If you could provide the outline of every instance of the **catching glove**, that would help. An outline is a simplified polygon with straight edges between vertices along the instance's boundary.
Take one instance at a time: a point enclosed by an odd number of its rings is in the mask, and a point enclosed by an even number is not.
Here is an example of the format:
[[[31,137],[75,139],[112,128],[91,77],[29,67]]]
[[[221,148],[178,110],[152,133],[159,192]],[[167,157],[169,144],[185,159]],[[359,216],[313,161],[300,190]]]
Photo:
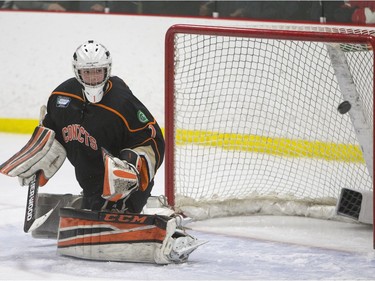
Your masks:
[[[137,168],[138,163],[141,163],[140,158],[137,153],[129,149],[123,150],[120,157],[127,152],[131,157],[126,160],[122,160],[113,156],[102,147],[102,151],[105,169],[104,182],[102,197],[107,200],[114,202],[128,197],[132,193],[138,190],[140,182],[139,170]]]

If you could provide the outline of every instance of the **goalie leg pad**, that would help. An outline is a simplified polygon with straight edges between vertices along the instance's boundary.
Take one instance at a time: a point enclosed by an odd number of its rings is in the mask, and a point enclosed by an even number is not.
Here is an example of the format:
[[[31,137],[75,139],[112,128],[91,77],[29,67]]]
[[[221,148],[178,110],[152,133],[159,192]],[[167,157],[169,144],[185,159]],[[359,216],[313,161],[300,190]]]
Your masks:
[[[165,216],[136,214],[129,214],[109,212],[98,212],[86,210],[80,210],[69,208],[61,208],[58,241],[58,252],[63,255],[93,260],[136,262],[163,264],[186,262],[190,253],[203,243],[194,243],[198,240],[179,231],[176,237],[176,222],[175,218]]]
[[[21,185],[26,185],[30,182],[31,178],[37,171],[42,170],[44,178],[44,183],[56,173],[63,163],[66,157],[66,152],[63,146],[59,142],[55,140],[55,132],[47,128],[41,126],[37,126],[34,131],[31,138],[25,146],[21,150],[0,166],[0,172],[11,177],[19,176]]]
[[[69,208],[61,208],[58,241],[58,252],[63,255],[92,260],[119,261],[138,262],[155,263],[154,258],[154,253],[161,245],[166,235],[166,223],[169,219],[168,217],[153,215],[130,214],[107,212],[98,212],[86,210],[80,210]]]

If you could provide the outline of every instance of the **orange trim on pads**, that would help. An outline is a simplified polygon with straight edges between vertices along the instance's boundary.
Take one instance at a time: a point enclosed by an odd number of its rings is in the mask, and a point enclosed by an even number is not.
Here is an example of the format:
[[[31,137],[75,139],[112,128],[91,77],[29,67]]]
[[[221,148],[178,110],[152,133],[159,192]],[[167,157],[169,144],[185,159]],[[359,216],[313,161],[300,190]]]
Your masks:
[[[124,223],[101,221],[96,221],[77,218],[61,217],[60,222],[58,248],[85,245],[92,245],[116,243],[132,243],[151,242],[162,243],[166,235],[166,230],[162,229],[155,225],[146,224]]]
[[[33,157],[36,153],[40,152],[51,138],[53,133],[52,131],[40,126],[36,127],[32,136],[28,143],[17,153],[1,166],[0,172],[6,175],[22,163]]]

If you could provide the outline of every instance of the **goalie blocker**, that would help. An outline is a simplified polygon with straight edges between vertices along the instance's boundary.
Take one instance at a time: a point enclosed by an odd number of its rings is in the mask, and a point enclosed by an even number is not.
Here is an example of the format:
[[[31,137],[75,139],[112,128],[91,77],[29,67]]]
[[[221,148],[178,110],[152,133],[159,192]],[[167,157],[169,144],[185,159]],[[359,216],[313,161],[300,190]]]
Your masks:
[[[187,234],[178,228],[177,222],[177,218],[159,215],[131,214],[112,212],[96,212],[87,210],[68,208],[60,208],[60,219],[58,239],[58,252],[63,255],[93,260],[140,262],[163,264],[186,262],[191,252],[204,243]]]
[[[41,175],[39,178],[39,185],[41,186],[45,185],[52,176],[59,170],[66,158],[66,152],[64,148],[55,138],[55,132],[52,130],[42,126],[37,126],[27,144],[18,152],[0,166],[0,173],[13,177],[18,177],[19,181],[22,186],[28,185],[32,180],[35,174],[39,171],[41,171]]]

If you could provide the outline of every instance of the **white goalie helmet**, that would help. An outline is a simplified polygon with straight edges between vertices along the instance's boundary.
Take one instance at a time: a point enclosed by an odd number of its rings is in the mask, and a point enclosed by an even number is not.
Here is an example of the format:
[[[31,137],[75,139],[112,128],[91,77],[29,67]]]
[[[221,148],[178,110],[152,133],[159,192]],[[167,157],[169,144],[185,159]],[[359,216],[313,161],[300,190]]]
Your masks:
[[[84,87],[84,93],[89,102],[94,103],[100,102],[104,93],[104,88],[110,76],[112,63],[112,58],[109,51],[101,44],[92,40],[89,40],[78,47],[74,53],[72,63],[76,78]]]

